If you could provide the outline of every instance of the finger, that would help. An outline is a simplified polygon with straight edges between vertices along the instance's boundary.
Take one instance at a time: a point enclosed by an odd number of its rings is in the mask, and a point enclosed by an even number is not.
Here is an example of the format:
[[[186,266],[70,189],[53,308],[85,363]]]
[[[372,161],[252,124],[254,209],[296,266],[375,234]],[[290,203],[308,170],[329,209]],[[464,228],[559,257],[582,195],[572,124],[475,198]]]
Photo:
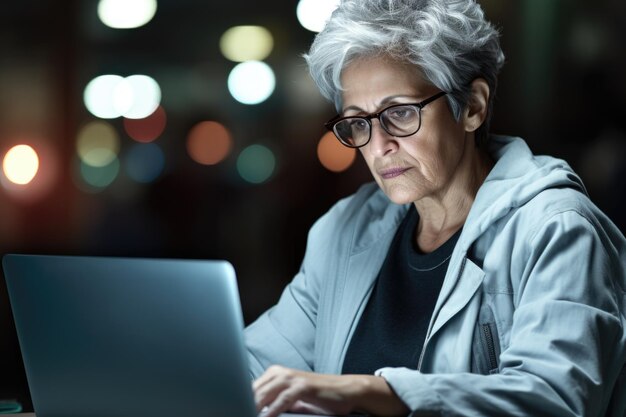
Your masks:
[[[272,365],[257,379],[253,383],[253,389],[255,390],[273,379],[278,375],[282,374],[287,368],[277,365]]]
[[[273,403],[279,396],[284,391],[289,389],[292,376],[286,373],[281,373],[283,374],[275,375],[270,379],[268,379],[258,386],[254,391],[255,401],[258,411]]]
[[[295,407],[298,400],[301,396],[304,390],[304,384],[295,384],[281,391],[274,401],[269,404],[266,416],[264,417],[278,417],[281,413],[290,411],[294,407]]]
[[[258,412],[259,412],[272,403],[273,403],[280,393],[281,391],[278,389],[271,389],[271,387],[268,389],[264,389],[261,391],[255,393],[255,404]]]
[[[297,400],[292,406],[289,410],[289,412],[303,414],[310,414],[325,415],[330,414],[328,409],[312,404],[302,400]]]

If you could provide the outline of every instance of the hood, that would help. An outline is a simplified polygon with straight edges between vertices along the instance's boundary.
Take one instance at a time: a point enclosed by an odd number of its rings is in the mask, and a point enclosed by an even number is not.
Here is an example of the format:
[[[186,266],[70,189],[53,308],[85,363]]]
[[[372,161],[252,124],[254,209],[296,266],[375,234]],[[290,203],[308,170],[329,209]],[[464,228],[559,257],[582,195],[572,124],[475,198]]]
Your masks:
[[[494,223],[506,215],[512,210],[522,206],[542,191],[553,188],[572,188],[582,193],[587,194],[582,181],[565,161],[553,157],[533,155],[526,143],[520,138],[493,135],[491,139],[488,151],[496,162],[477,194],[467,219],[461,243],[463,247],[467,248]]]

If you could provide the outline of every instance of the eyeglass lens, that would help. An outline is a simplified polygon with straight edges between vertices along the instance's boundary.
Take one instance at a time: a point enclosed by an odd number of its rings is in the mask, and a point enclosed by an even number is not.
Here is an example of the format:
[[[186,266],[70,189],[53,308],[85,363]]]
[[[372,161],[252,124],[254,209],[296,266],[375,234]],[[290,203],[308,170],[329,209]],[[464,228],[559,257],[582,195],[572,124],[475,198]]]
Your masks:
[[[420,123],[420,113],[419,108],[413,105],[395,105],[386,109],[377,117],[380,121],[382,127],[388,134],[399,137],[412,135],[419,129]],[[370,119],[375,117],[366,118],[364,117],[350,117],[341,120],[336,123],[333,130],[339,139],[349,146],[361,146],[368,142],[370,138],[372,125]]]

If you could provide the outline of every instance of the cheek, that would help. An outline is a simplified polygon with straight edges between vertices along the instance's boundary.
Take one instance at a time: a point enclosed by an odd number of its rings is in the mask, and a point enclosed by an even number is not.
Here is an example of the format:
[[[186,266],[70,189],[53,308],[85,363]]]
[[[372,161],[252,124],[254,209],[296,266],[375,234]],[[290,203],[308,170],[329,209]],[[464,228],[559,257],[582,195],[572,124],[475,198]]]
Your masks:
[[[415,163],[422,175],[430,179],[436,178],[437,174],[442,166],[444,159],[442,159],[442,150],[438,141],[433,137],[423,137],[409,145],[411,146],[405,151],[414,159]]]
[[[421,175],[426,182],[434,185],[439,183],[442,178],[445,171],[445,160],[441,158],[439,154],[433,153],[420,159],[420,171]]]
[[[434,131],[433,134],[420,138],[420,141],[413,146],[408,150],[415,162],[414,163],[418,168],[421,175],[426,181],[432,184],[438,184],[445,181],[458,162],[461,153],[458,146],[453,142],[459,140],[453,135],[437,135]]]

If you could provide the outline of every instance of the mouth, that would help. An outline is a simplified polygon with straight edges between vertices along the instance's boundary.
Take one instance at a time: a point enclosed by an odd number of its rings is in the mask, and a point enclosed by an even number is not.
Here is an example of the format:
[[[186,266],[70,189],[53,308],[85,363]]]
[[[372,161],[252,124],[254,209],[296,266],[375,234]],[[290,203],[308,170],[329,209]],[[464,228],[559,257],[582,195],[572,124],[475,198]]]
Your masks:
[[[384,179],[389,179],[397,177],[401,175],[405,172],[409,170],[411,168],[403,168],[397,167],[399,168],[394,168],[384,169],[379,171],[379,175]]]

